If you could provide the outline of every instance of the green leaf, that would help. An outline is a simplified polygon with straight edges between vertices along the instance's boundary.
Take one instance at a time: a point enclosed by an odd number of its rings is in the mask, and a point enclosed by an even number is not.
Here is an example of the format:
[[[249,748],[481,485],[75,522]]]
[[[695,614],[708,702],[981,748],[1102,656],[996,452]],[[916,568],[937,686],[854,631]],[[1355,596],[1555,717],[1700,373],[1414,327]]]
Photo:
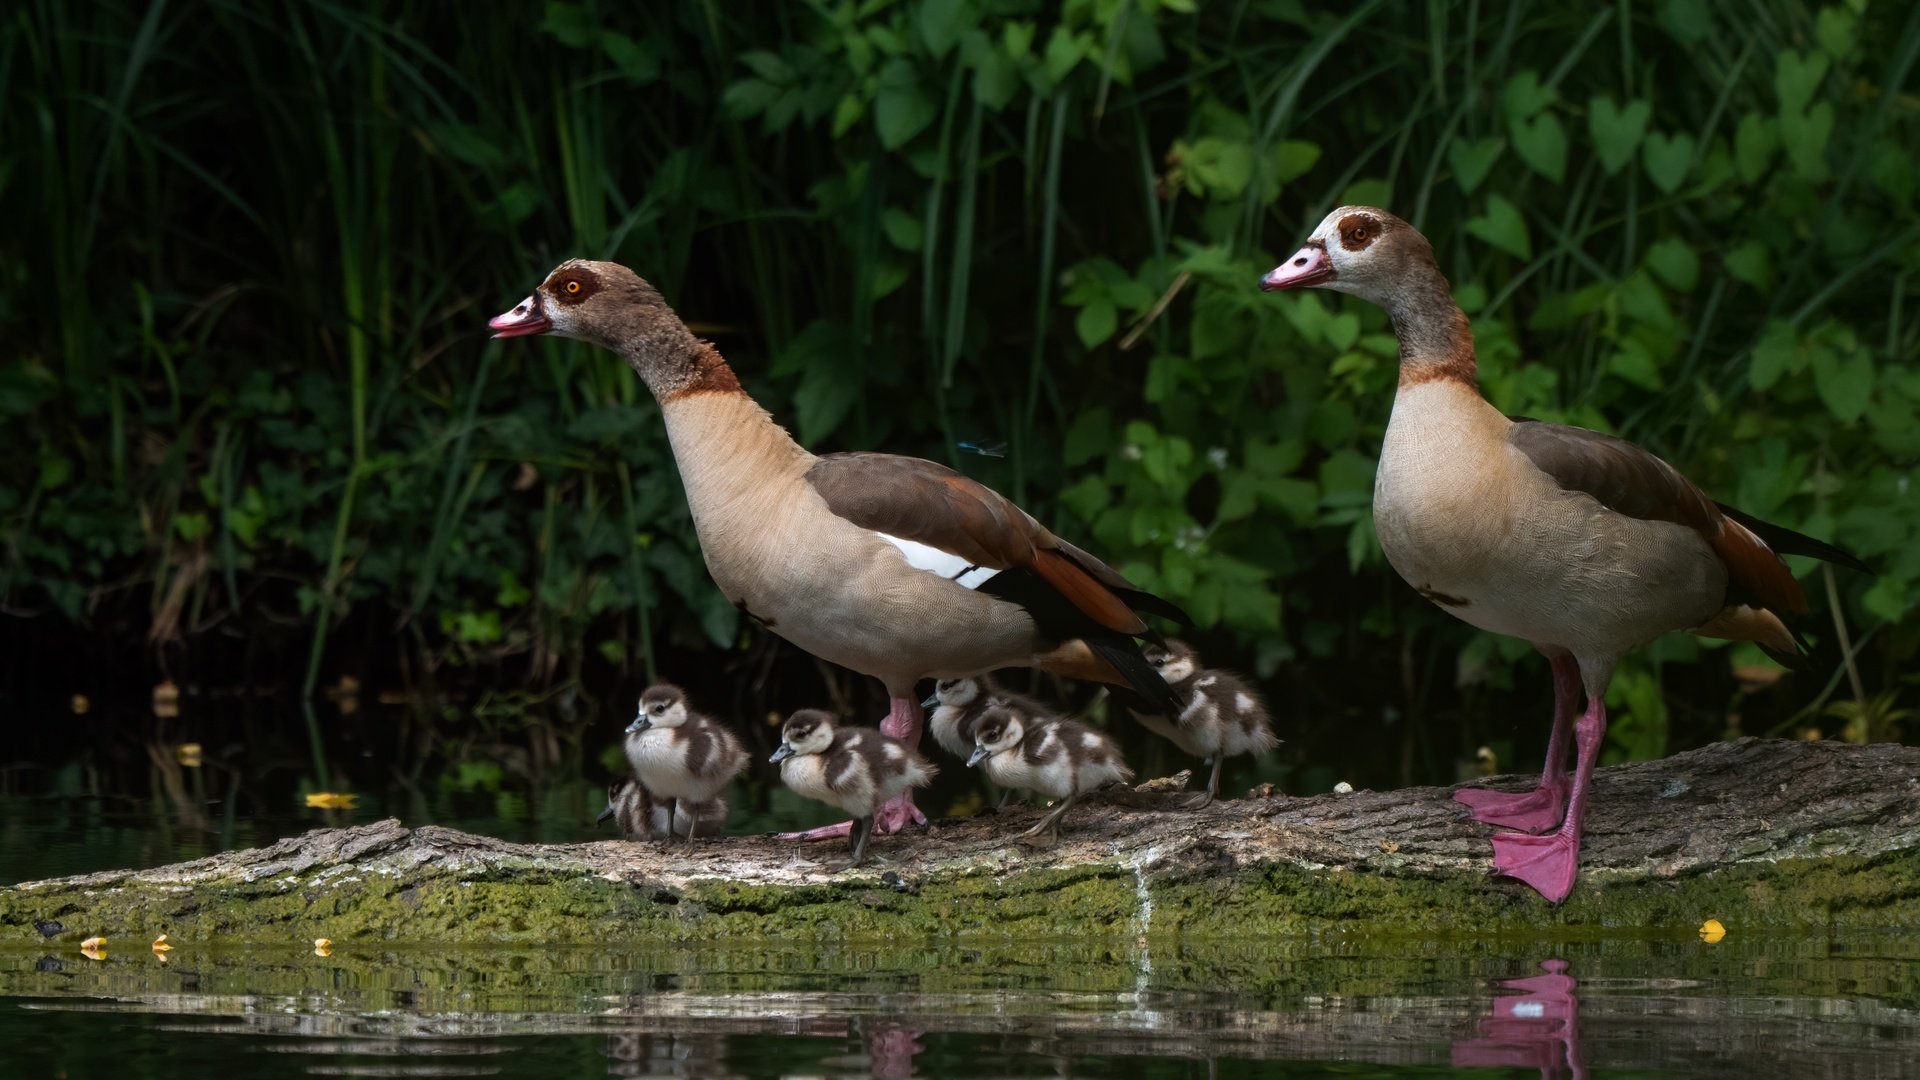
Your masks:
[[[1790,49],[1783,49],[1776,56],[1775,89],[1782,114],[1801,112],[1812,101],[1827,73],[1830,62],[1828,56],[1818,53],[1803,56]]]
[[[1815,37],[1823,52],[1836,60],[1844,58],[1854,50],[1855,42],[1856,19],[1854,15],[1838,7],[1826,7],[1821,9],[1816,18]]]
[[[875,123],[883,145],[889,149],[898,149],[928,127],[938,114],[938,104],[926,90],[912,61],[896,57],[883,68],[874,103]]]
[[[597,28],[587,12],[578,4],[549,1],[546,5],[541,30],[570,48],[581,48],[586,46]]]
[[[211,522],[206,514],[198,512],[177,513],[173,516],[172,521],[175,531],[182,540],[192,542],[205,538],[211,531]]]
[[[1664,194],[1673,194],[1685,181],[1691,169],[1697,143],[1691,135],[1681,133],[1670,136],[1654,131],[1646,136],[1643,148],[1643,163],[1650,179]]]
[[[1813,375],[1816,390],[1834,418],[1844,423],[1853,423],[1865,412],[1873,389],[1875,374],[1872,358],[1868,351],[1857,348],[1841,352],[1823,348],[1812,351]]]
[[[1093,407],[1078,413],[1063,440],[1062,461],[1067,468],[1073,468],[1107,454],[1111,448],[1113,435],[1110,411],[1103,407]]]
[[[1645,134],[1651,115],[1651,105],[1645,100],[1635,99],[1622,108],[1616,105],[1610,96],[1601,95],[1592,99],[1589,106],[1589,125],[1598,157],[1606,173],[1614,175],[1632,161]]]
[[[1064,80],[1086,55],[1087,48],[1084,39],[1074,34],[1064,26],[1056,26],[1046,45],[1043,57],[1043,70],[1049,86],[1056,86]]]
[[[1568,140],[1564,127],[1558,118],[1550,113],[1542,113],[1529,119],[1511,121],[1510,129],[1516,154],[1534,171],[1557,183],[1564,180],[1568,148]]]
[[[1092,348],[1108,340],[1118,328],[1118,311],[1109,299],[1099,298],[1079,309],[1075,319],[1076,332],[1084,347]]]
[[[897,207],[890,207],[882,214],[882,226],[891,243],[902,251],[917,252],[922,249],[924,238],[924,228],[920,219]]]
[[[1087,475],[1060,492],[1057,499],[1082,521],[1091,521],[1111,504],[1113,494],[1108,484],[1097,475]]]
[[[1482,183],[1505,148],[1506,141],[1497,135],[1470,142],[1463,139],[1455,139],[1448,147],[1448,163],[1453,172],[1455,181],[1464,193],[1471,193]]]
[[[1529,233],[1523,217],[1513,204],[1499,194],[1488,197],[1485,214],[1468,220],[1464,226],[1467,232],[1501,250],[1524,260],[1531,258],[1531,245]]]
[[[1764,245],[1756,240],[1749,240],[1729,251],[1724,259],[1724,265],[1729,274],[1736,279],[1763,291],[1770,289],[1774,280],[1770,255]]]
[[[1361,327],[1359,318],[1354,312],[1346,311],[1334,316],[1325,323],[1325,335],[1328,342],[1340,351],[1350,350],[1359,339]]]
[[[1736,160],[1741,178],[1748,183],[1757,182],[1767,175],[1772,157],[1780,144],[1773,120],[1757,112],[1752,112],[1744,116],[1737,128],[1734,142]]]
[[[1660,7],[1659,22],[1675,40],[1684,45],[1694,45],[1703,40],[1712,29],[1710,13],[1705,0],[1668,0]]]
[[[1753,348],[1749,374],[1749,384],[1756,391],[1766,391],[1784,375],[1796,370],[1802,362],[1798,341],[1791,325],[1783,321],[1774,321],[1767,326]]]
[[[1502,105],[1510,124],[1533,117],[1547,108],[1556,100],[1557,94],[1552,88],[1542,85],[1537,71],[1529,69],[1518,72],[1507,80],[1502,93]]]
[[[1267,163],[1270,174],[1280,183],[1289,182],[1309,172],[1321,158],[1321,149],[1317,144],[1301,140],[1285,140],[1269,151]]]
[[[918,25],[921,38],[929,53],[936,59],[943,58],[953,47],[961,35],[971,24],[974,14],[964,0],[922,0],[919,9]]]
[[[1636,338],[1629,337],[1619,342],[1618,347],[1608,358],[1608,371],[1646,390],[1660,390],[1664,385],[1657,363],[1648,348]]]
[[[650,37],[639,43],[623,33],[609,31],[603,35],[601,44],[605,53],[633,84],[642,85],[653,82],[661,74],[661,61],[659,39]]]
[[[1689,293],[1697,284],[1699,272],[1699,257],[1684,240],[1670,235],[1650,246],[1646,255],[1647,266],[1662,281],[1677,291]]]
[[[1835,110],[1830,102],[1820,101],[1803,112],[1783,112],[1779,119],[1781,139],[1789,159],[1800,176],[1811,182],[1822,182],[1827,176],[1826,149],[1835,121]]]

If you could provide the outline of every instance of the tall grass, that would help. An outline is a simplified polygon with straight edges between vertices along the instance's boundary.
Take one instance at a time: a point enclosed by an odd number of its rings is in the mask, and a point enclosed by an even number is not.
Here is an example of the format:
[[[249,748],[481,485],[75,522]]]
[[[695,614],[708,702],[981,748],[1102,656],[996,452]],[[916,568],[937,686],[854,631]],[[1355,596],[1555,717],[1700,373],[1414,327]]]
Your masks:
[[[186,665],[218,631],[262,636],[309,694],[343,670],[434,681],[623,684],[753,640],[705,578],[656,417],[618,359],[564,342],[488,344],[482,324],[569,254],[617,257],[640,269],[733,358],[754,392],[813,446],[915,452],[961,465],[1198,612],[1211,651],[1266,679],[1308,755],[1365,731],[1400,740],[1394,777],[1436,776],[1545,698],[1524,648],[1471,634],[1400,589],[1373,542],[1365,504],[1394,376],[1379,313],[1314,297],[1261,297],[1250,284],[1328,208],[1350,198],[1385,203],[1422,225],[1477,322],[1485,387],[1501,407],[1617,430],[1669,456],[1730,502],[1849,544],[1880,564],[1879,581],[1835,581],[1862,694],[1907,693],[1920,516],[1905,483],[1916,456],[1919,226],[1910,167],[1920,15],[1894,6],[1761,1],[1734,13],[1702,5],[1195,5],[1177,0],[1107,0],[1094,4],[787,6],[549,4],[453,21],[427,3],[41,3],[0,21],[0,208],[19,226],[0,238],[1,408],[17,451],[0,469],[1,597],[10,616],[72,626],[152,625],[158,665]],[[1820,619],[1807,622],[1825,679],[1744,699],[1731,673],[1758,658],[1676,638],[1626,673],[1635,696],[1616,749],[1637,755],[1720,734],[1738,712],[1814,728],[1846,663]],[[963,454],[960,442],[1009,444],[1005,459]]]

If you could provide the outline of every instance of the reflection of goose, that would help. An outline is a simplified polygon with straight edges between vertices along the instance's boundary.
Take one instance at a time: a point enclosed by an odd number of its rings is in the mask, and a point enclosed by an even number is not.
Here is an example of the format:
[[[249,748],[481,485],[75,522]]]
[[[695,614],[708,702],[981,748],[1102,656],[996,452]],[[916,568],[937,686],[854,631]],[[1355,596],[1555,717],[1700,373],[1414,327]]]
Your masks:
[[[1452,1049],[1452,1065],[1465,1068],[1537,1068],[1543,1080],[1562,1077],[1582,1078],[1587,1075],[1578,1027],[1578,1001],[1573,993],[1576,983],[1564,960],[1542,961],[1543,975],[1499,981],[1499,988],[1522,993],[1494,998],[1491,1017],[1479,1021],[1480,1038],[1455,1042]]]

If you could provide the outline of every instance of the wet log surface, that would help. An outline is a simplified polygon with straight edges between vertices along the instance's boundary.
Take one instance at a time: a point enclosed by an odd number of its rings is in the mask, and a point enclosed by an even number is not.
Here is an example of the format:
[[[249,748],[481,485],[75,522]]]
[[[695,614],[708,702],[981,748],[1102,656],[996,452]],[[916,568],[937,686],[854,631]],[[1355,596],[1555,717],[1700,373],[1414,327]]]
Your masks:
[[[1071,812],[1060,844],[1036,849],[1012,839],[1043,811],[1027,807],[876,839],[879,862],[844,871],[845,847],[735,836],[673,845],[617,841],[572,845],[519,845],[436,827],[408,828],[392,820],[358,828],[316,831],[272,845],[154,869],[106,872],[0,888],[0,943],[41,941],[35,923],[58,922],[64,935],[169,933],[177,939],[457,941],[711,940],[772,934],[833,941],[896,935],[997,937],[1094,933],[1219,935],[1329,930],[1488,933],[1549,928],[1604,930],[1721,918],[1751,925],[1842,928],[1920,925],[1920,748],[1746,740],[1598,771],[1578,885],[1567,903],[1553,908],[1519,884],[1490,877],[1489,827],[1469,821],[1446,787],[1238,799],[1189,812],[1168,784],[1118,791]],[[1528,779],[1502,776],[1494,786],[1522,789]]]

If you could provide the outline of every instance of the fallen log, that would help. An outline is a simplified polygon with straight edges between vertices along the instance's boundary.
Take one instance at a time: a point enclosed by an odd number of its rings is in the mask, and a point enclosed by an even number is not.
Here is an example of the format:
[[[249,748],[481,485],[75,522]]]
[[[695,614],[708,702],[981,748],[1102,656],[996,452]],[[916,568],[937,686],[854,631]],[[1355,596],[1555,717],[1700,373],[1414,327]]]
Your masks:
[[[394,819],[354,829],[319,830],[267,846],[154,869],[98,873],[0,888],[0,945],[70,937],[276,943],[295,941],[458,943],[687,942],[756,938],[831,941],[940,937],[983,940],[1093,934],[1219,936],[1337,931],[1481,934],[1692,926],[1709,917],[1746,928],[1886,929],[1920,927],[1920,748],[1748,740],[1597,770],[1578,887],[1565,904],[1552,908],[1523,886],[1490,877],[1489,827],[1468,821],[1445,788],[1221,801],[1200,812],[1175,809],[1173,785],[1147,784],[1073,811],[1059,845],[1035,850],[1011,839],[1042,811],[1020,808],[875,841],[886,861],[836,873],[844,848],[739,836],[672,845],[618,841],[571,845],[518,845],[432,826],[409,829]]]

